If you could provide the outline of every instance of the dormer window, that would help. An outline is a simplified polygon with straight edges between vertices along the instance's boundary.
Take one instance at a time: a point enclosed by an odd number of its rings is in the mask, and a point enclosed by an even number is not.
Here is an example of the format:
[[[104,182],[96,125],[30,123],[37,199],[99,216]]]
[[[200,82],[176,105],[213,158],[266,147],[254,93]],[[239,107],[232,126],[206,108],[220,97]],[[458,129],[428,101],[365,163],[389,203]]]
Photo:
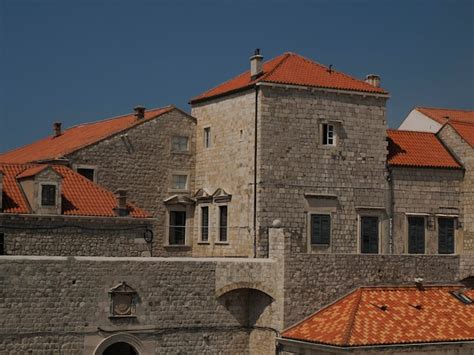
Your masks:
[[[332,124],[328,123],[323,123],[322,126],[322,144],[332,146],[336,145],[335,128],[336,127]]]
[[[75,165],[74,168],[76,172],[80,175],[93,182],[96,182],[97,178],[97,167],[92,165]]]
[[[48,207],[52,206],[56,206],[56,185],[52,184],[41,184],[41,206],[48,206]]]

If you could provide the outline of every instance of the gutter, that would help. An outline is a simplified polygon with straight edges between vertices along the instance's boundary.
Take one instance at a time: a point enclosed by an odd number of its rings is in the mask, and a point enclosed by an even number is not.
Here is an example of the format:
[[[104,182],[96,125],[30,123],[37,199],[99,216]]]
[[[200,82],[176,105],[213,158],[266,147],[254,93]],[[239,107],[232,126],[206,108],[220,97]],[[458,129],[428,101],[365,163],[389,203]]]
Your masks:
[[[254,236],[253,237],[253,248],[254,258],[258,257],[257,256],[257,161],[258,145],[257,147],[258,139],[257,133],[258,131],[258,101],[259,87],[255,85],[255,117],[254,124],[255,122],[254,133],[255,134],[254,141],[254,179],[253,183],[254,187],[253,215]]]

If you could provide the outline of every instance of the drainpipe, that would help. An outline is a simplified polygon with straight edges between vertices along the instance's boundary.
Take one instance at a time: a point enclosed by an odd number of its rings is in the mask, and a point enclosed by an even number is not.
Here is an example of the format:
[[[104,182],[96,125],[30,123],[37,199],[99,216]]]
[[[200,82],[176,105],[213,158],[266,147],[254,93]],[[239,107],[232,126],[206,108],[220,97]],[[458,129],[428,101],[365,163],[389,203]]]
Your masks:
[[[255,124],[254,132],[255,136],[254,145],[254,187],[253,216],[254,236],[253,240],[254,258],[258,257],[257,256],[257,151],[258,153],[257,146],[258,140],[257,136],[258,122],[258,101],[259,87],[255,85],[255,118],[254,122]]]
[[[387,165],[388,170],[388,174],[387,179],[389,187],[389,207],[388,205],[389,213],[389,253],[392,254],[394,253],[394,237],[393,233],[394,227],[393,225],[394,221],[394,212],[395,204],[393,180],[393,174],[392,169],[388,166]]]

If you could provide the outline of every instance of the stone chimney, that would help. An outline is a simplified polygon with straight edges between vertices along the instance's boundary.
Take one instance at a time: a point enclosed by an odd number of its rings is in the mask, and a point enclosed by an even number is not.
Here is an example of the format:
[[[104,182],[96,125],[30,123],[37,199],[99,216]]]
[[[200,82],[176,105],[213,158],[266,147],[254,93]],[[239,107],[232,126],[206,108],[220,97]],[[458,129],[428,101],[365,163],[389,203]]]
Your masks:
[[[127,191],[124,189],[118,189],[115,191],[117,202],[117,207],[114,209],[117,215],[121,217],[129,215],[129,210],[127,206]]]
[[[62,130],[61,129],[62,123],[60,122],[54,122],[53,125],[53,132],[55,137],[57,137],[61,135],[62,134]]]
[[[145,116],[145,112],[146,108],[142,106],[139,105],[139,106],[134,107],[135,115],[138,121],[144,118]]]
[[[368,74],[366,77],[366,78],[365,82],[375,87],[380,87],[381,80],[379,75],[373,74]]]
[[[256,49],[253,56],[251,57],[250,58],[250,66],[251,80],[254,80],[263,74],[263,57],[260,53],[260,49]]]

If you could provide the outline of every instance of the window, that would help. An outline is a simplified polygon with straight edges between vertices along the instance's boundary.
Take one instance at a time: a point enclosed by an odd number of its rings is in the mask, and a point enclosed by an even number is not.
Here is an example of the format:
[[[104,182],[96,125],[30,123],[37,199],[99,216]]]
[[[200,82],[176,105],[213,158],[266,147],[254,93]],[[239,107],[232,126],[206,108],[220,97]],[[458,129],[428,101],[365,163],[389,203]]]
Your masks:
[[[425,254],[425,217],[408,217],[408,252],[411,254]]]
[[[172,151],[177,152],[187,152],[188,150],[188,137],[182,136],[176,136],[172,137]]]
[[[186,216],[186,212],[182,211],[170,211],[169,239],[169,245],[185,245]]]
[[[173,175],[172,178],[172,189],[177,190],[186,190],[187,188],[187,175]]]
[[[378,224],[379,222],[378,217],[371,217],[365,216],[361,218],[361,253],[377,254],[379,247],[379,235]]]
[[[455,241],[454,235],[455,223],[454,218],[438,218],[438,254],[452,254],[456,251],[454,249]]]
[[[228,220],[227,210],[227,206],[219,206],[219,241],[222,242],[226,242],[227,240],[227,231],[228,223],[227,218]]]
[[[334,125],[325,123],[325,124],[322,125],[323,131],[323,138],[322,136],[323,145],[335,145]]]
[[[44,206],[56,206],[56,185],[46,184],[42,185],[41,186],[41,205]]]
[[[206,148],[210,148],[211,146],[211,127],[207,127],[205,128],[204,129],[204,147]]]
[[[0,233],[0,255],[5,255],[5,245],[4,234],[2,233]]]
[[[201,241],[207,242],[208,241],[209,233],[209,207],[205,206],[201,207]]]
[[[83,176],[89,180],[92,181],[94,181],[95,170],[91,168],[77,168],[77,173]]]
[[[330,241],[330,215],[314,214],[311,217],[311,244],[316,245],[329,245]]]

